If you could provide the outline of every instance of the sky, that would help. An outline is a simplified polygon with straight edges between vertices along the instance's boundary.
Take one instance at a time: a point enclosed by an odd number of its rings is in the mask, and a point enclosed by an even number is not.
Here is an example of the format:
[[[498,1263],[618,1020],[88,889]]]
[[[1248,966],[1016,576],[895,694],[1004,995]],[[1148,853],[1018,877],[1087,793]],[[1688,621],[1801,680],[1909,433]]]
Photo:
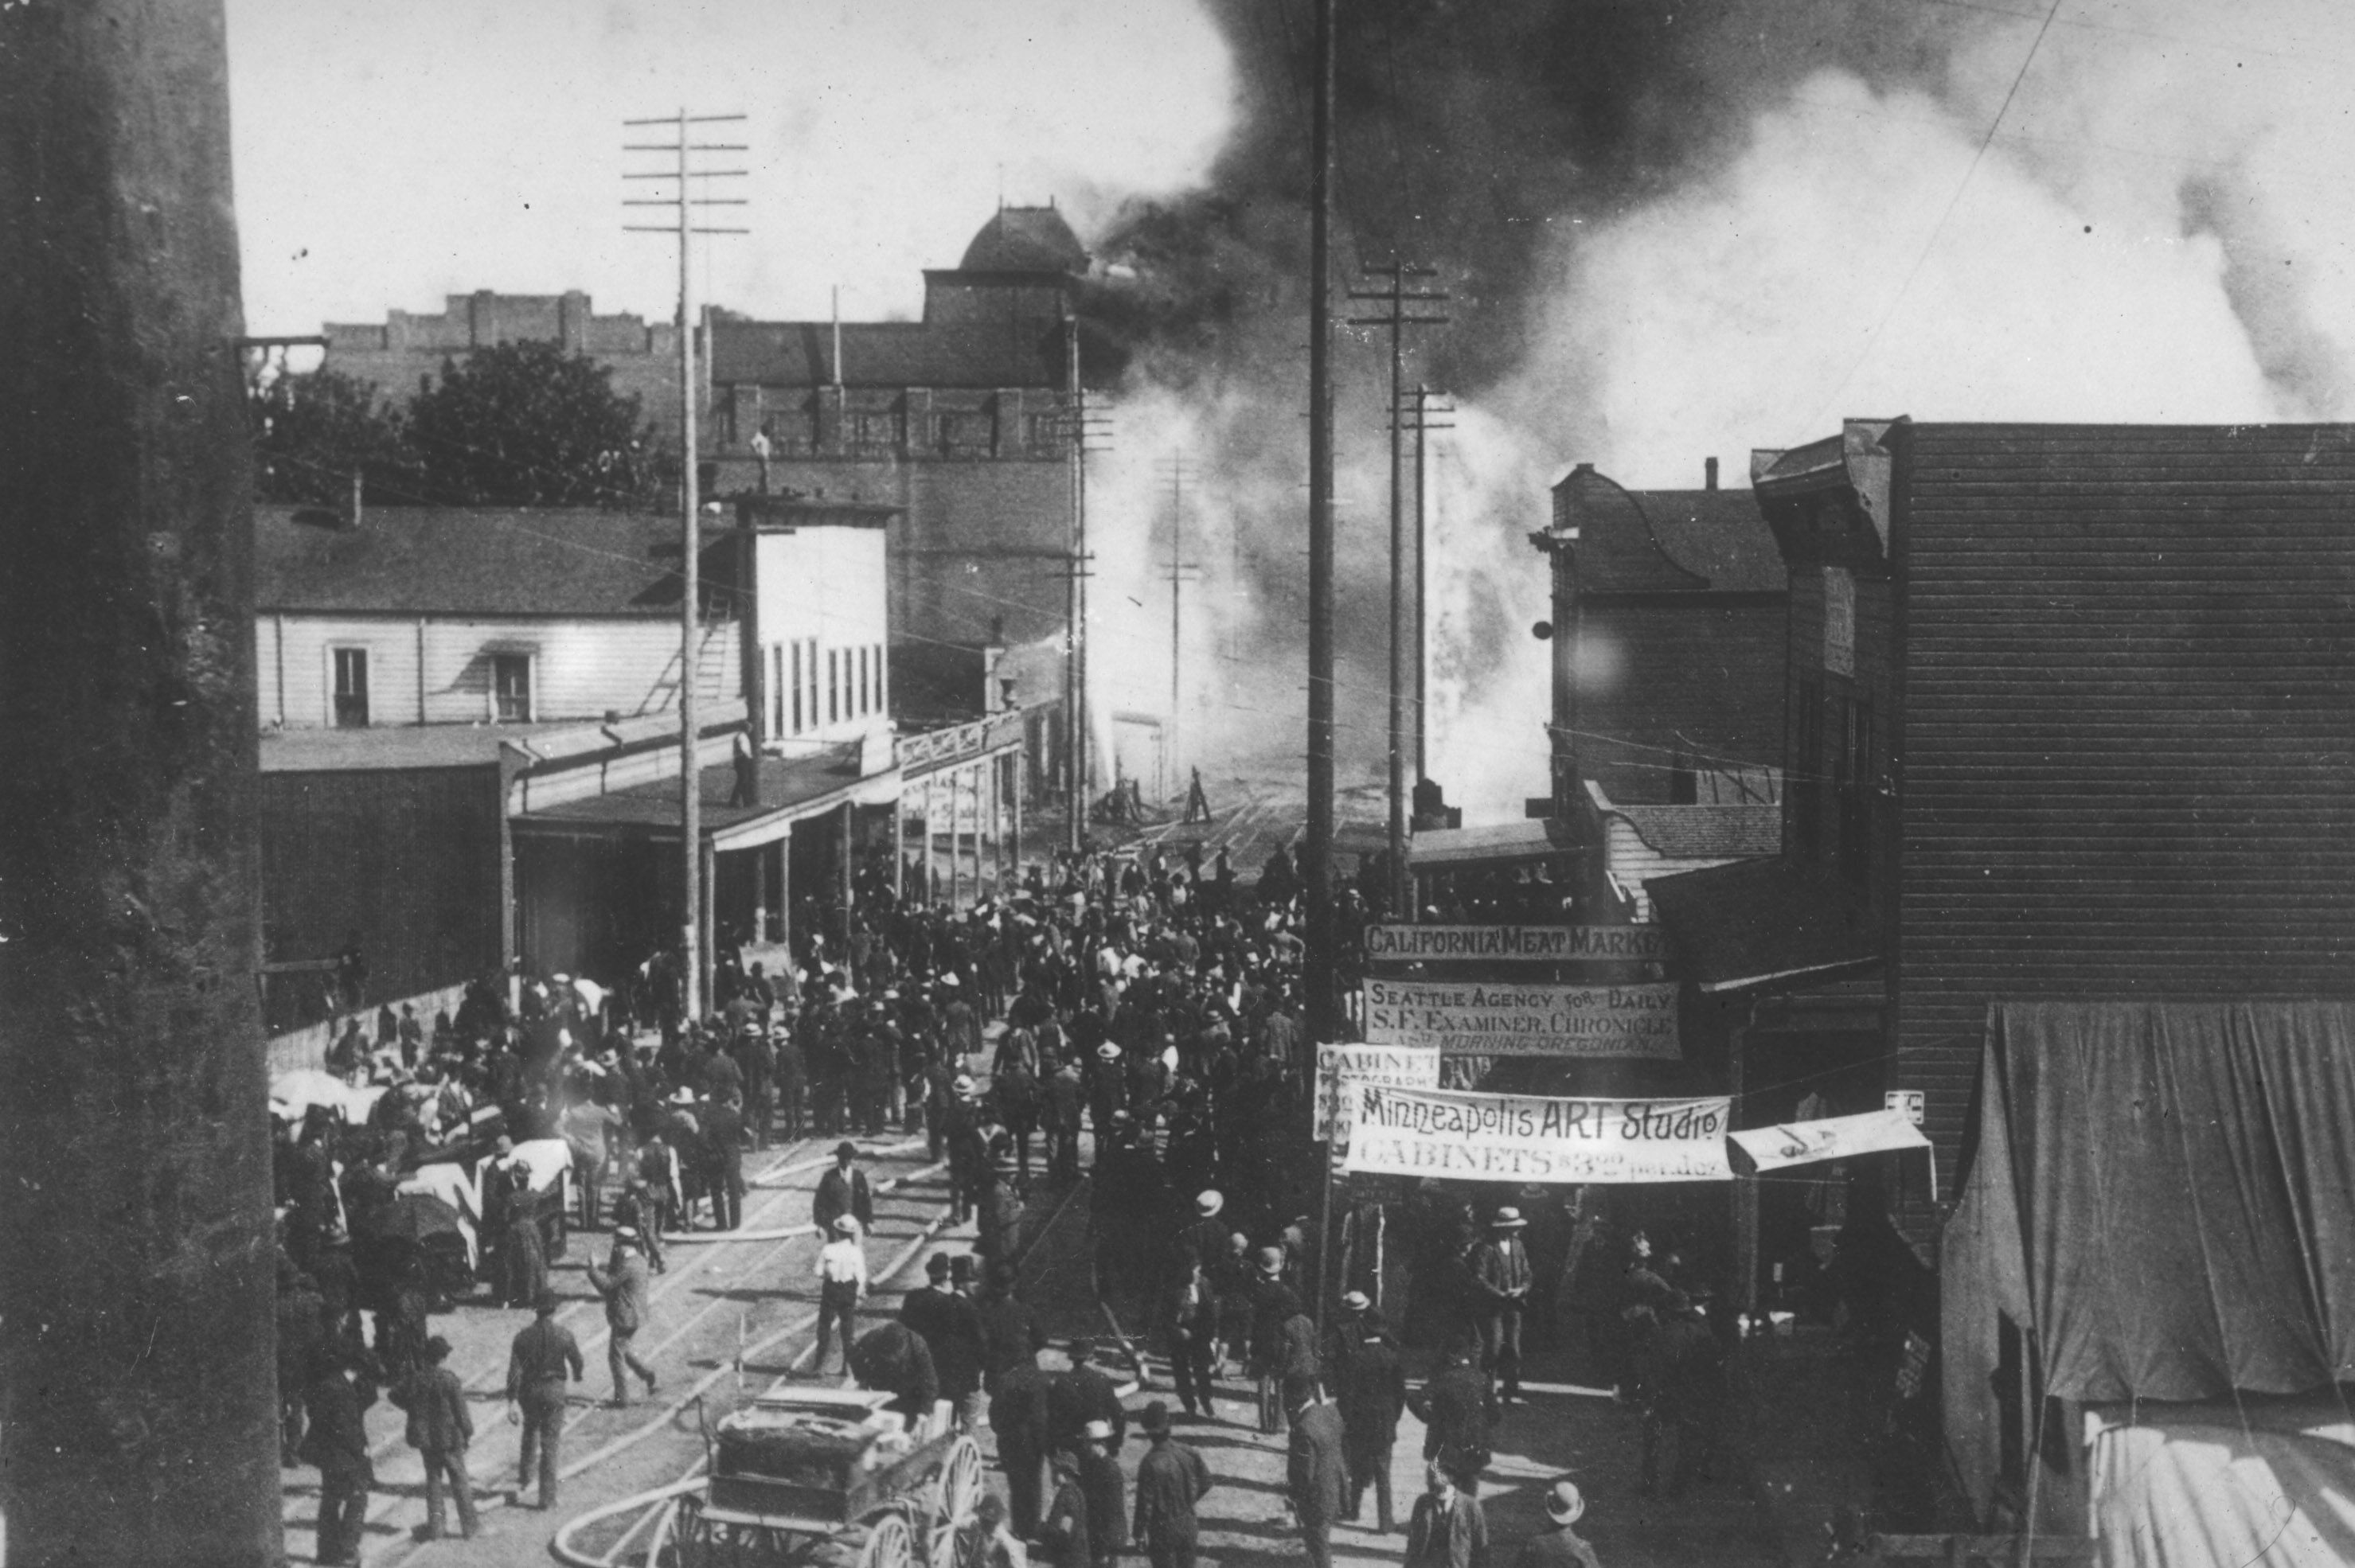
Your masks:
[[[701,247],[698,297],[764,318],[824,318],[836,283],[853,319],[911,314],[921,308],[922,267],[952,266],[997,203],[1060,202],[1085,228],[1118,196],[1178,190],[1201,179],[1227,132],[1234,95],[1225,45],[1192,1],[868,0],[854,5],[782,0],[228,0],[236,187],[250,332],[314,334],[324,322],[381,322],[389,309],[437,313],[446,293],[590,291],[599,311],[668,317],[677,298],[675,248],[664,236],[623,232],[625,221],[662,221],[664,208],[624,209],[623,196],[669,188],[622,177],[663,159],[624,152],[623,119],[676,112],[748,114],[700,139],[747,144],[729,164],[750,176],[716,182],[750,205],[713,210],[713,221],[752,230]]]

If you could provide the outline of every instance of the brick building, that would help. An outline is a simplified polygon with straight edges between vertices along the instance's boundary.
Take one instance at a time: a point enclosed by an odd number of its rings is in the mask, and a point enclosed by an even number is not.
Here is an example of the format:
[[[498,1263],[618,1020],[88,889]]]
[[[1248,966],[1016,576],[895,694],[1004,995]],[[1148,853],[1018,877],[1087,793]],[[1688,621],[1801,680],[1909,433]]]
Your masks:
[[[1073,497],[1065,426],[1074,315],[1090,260],[1058,211],[1050,207],[1004,207],[981,228],[956,268],[926,270],[923,316],[916,322],[756,322],[720,318],[711,327],[712,412],[705,457],[721,493],[767,489],[888,503],[899,509],[890,541],[893,637],[973,648],[1032,645],[1062,633]],[[1083,374],[1092,385],[1099,378],[1092,354]],[[1055,694],[1025,692],[1026,703]]]
[[[383,324],[325,323],[321,331],[328,341],[321,367],[375,384],[388,396],[401,399],[416,392],[421,380],[437,377],[445,360],[461,359],[474,350],[508,342],[548,341],[589,356],[611,372],[615,391],[640,398],[642,416],[675,448],[679,434],[678,345],[675,322],[650,323],[633,313],[597,315],[588,294],[575,290],[558,295],[513,295],[486,291],[447,297],[439,316],[391,310]]]

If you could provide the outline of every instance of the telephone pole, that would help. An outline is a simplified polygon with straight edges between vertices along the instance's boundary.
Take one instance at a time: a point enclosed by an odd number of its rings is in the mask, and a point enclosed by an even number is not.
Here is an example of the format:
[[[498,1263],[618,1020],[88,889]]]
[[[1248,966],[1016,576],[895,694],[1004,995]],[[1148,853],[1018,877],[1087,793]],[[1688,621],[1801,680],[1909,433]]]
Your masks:
[[[1335,819],[1334,437],[1331,393],[1330,212],[1333,168],[1336,0],[1316,0],[1315,11],[1311,185],[1310,388],[1306,812],[1301,875],[1307,904],[1304,970],[1310,1045],[1333,1043],[1338,1035],[1337,939],[1331,872]],[[1329,1221],[1330,1186],[1328,1179],[1325,1202]]]
[[[1409,313],[1411,305],[1444,302],[1449,297],[1444,291],[1407,290],[1409,279],[1435,276],[1435,270],[1395,260],[1387,266],[1367,266],[1364,271],[1389,279],[1386,289],[1351,291],[1350,299],[1380,302],[1387,307],[1382,315],[1349,318],[1351,324],[1383,326],[1389,329],[1391,366],[1390,421],[1390,665],[1388,738],[1389,873],[1387,880],[1388,912],[1394,920],[1412,918],[1407,891],[1406,729],[1409,695],[1404,514],[1403,500],[1403,335],[1406,326],[1446,324],[1449,316]]]
[[[1092,411],[1082,378],[1078,323],[1075,317],[1066,317],[1066,398],[1061,423],[1071,470],[1070,559],[1067,577],[1065,687],[1066,764],[1068,798],[1067,848],[1075,854],[1085,848],[1088,819],[1090,729],[1088,707],[1087,580],[1091,575],[1086,501],[1086,455],[1109,444],[1102,439],[1109,429],[1109,416]]]
[[[1181,769],[1181,585],[1186,574],[1199,570],[1196,564],[1182,560],[1184,488],[1188,460],[1183,452],[1174,452],[1157,464],[1169,483],[1172,506],[1170,552],[1167,569],[1170,587],[1170,684],[1169,722],[1164,751],[1168,759],[1168,788],[1174,789],[1180,787],[1178,776]]]
[[[1427,614],[1428,572],[1426,493],[1427,460],[1426,431],[1455,429],[1453,423],[1433,423],[1432,414],[1453,414],[1453,403],[1433,408],[1433,398],[1444,396],[1420,383],[1414,389],[1415,409],[1411,428],[1415,431],[1415,569],[1413,625],[1415,666],[1413,690],[1415,773],[1418,783],[1428,780],[1427,734],[1427,684],[1429,645]]]
[[[625,199],[625,207],[675,207],[677,215],[673,225],[626,225],[630,231],[674,234],[676,238],[679,277],[678,334],[682,432],[680,489],[682,570],[680,680],[680,792],[682,848],[682,999],[687,1018],[700,1018],[707,991],[704,971],[707,955],[702,928],[705,882],[700,816],[699,733],[696,694],[700,623],[698,455],[692,260],[696,235],[745,234],[743,228],[699,227],[692,220],[697,207],[745,206],[744,199],[695,196],[694,180],[747,177],[744,169],[699,169],[693,166],[696,154],[747,152],[748,144],[692,143],[690,126],[743,122],[744,114],[688,115],[683,108],[673,116],[624,120],[624,127],[666,126],[675,130],[675,141],[624,144],[624,153],[663,153],[677,158],[673,170],[624,173],[623,178],[676,182],[674,196]]]

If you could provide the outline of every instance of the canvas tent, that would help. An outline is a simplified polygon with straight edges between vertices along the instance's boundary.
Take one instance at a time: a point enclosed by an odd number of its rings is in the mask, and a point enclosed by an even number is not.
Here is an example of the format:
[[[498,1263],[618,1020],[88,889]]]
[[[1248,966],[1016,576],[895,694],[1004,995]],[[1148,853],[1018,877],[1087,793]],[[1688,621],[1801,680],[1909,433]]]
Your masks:
[[[2355,1450],[2338,1438],[2350,1425],[2338,1389],[2355,1377],[2355,1003],[1998,1002],[1990,1007],[1977,1097],[1975,1148],[1942,1248],[1943,1382],[1948,1444],[1964,1487],[1984,1516],[1999,1501],[2044,1528],[2081,1532],[2101,1521],[2105,1563],[2204,1563],[2239,1535],[2257,1497],[2310,1497],[2312,1510],[2290,1510],[2261,1563],[2302,1563],[2300,1541],[2342,1540],[2355,1501]],[[2245,1414],[2267,1395],[2318,1398],[2321,1415],[2264,1427]],[[2190,1493],[2147,1484],[2152,1474],[2207,1466],[2219,1483]],[[2229,1452],[2213,1449],[2220,1420],[2234,1436]]]

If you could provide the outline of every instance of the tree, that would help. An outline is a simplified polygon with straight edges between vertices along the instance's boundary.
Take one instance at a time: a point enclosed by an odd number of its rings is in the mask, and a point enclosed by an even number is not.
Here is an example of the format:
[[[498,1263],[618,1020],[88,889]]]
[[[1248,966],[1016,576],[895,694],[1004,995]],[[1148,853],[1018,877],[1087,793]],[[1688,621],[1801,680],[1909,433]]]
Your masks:
[[[256,492],[261,500],[293,504],[340,507],[348,503],[352,473],[361,473],[368,501],[382,505],[417,501],[421,482],[408,451],[400,412],[386,406],[375,385],[323,368],[304,375],[281,375],[249,397],[254,437]]]
[[[429,500],[449,505],[623,505],[645,502],[655,482],[651,433],[642,420],[639,398],[613,390],[610,370],[547,341],[519,341],[474,351],[464,361],[445,361],[440,379],[422,388],[409,405],[404,431]]]

